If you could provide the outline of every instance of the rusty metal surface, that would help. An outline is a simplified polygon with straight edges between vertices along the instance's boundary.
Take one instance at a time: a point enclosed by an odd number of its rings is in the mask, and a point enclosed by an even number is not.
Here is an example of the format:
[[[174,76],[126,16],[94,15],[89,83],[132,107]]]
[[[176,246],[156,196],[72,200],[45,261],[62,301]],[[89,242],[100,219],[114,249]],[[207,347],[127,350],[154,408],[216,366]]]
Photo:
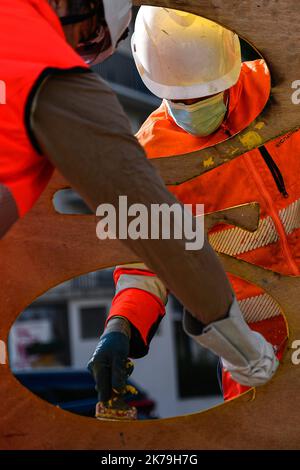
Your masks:
[[[155,159],[153,163],[159,170],[167,184],[180,183],[206,172],[242,154],[292,130],[300,128],[300,105],[293,104],[292,96],[295,91],[291,86],[295,81],[300,79],[300,59],[298,42],[300,37],[299,4],[293,0],[260,0],[254,1],[242,0],[134,0],[135,5],[146,4],[181,9],[200,15],[217,22],[234,31],[256,48],[265,59],[271,72],[272,82],[271,98],[263,112],[249,127],[236,136],[211,148],[180,156]],[[204,165],[202,161],[211,161],[211,166]]]
[[[300,279],[276,274],[224,255],[221,258],[227,271],[257,284],[278,301],[285,313],[290,329],[289,344],[279,371],[269,384],[225,404],[201,413],[169,419],[130,423],[102,422],[77,416],[59,409],[38,398],[26,389],[13,377],[8,364],[0,364],[0,449],[228,449],[299,448],[300,436],[300,366],[293,365],[291,359],[293,341],[300,338]],[[52,287],[71,278],[94,270],[127,262],[139,261],[118,241],[99,242],[95,235],[95,220],[93,216],[66,216],[55,213],[52,204],[53,193],[67,185],[56,175],[32,212],[17,224],[0,243],[0,340],[7,342],[10,328],[21,311],[40,295]],[[258,0],[254,2],[243,0],[209,0],[155,1],[137,2],[187,9],[217,21],[233,29],[256,46],[267,60],[273,77],[272,100],[261,116],[241,136],[254,132],[248,139],[236,137],[211,149],[182,157],[160,159],[156,163],[167,183],[179,182],[203,173],[202,159],[212,155],[215,167],[248,150],[242,143],[247,141],[251,148],[299,126],[299,107],[291,104],[291,83],[298,78],[297,53],[294,42],[299,33],[298,6],[293,0]],[[243,208],[242,221],[235,208],[229,212],[210,216],[209,226],[220,220],[230,222],[254,231],[257,221],[257,207]],[[264,122],[264,126],[256,128],[258,122]]]

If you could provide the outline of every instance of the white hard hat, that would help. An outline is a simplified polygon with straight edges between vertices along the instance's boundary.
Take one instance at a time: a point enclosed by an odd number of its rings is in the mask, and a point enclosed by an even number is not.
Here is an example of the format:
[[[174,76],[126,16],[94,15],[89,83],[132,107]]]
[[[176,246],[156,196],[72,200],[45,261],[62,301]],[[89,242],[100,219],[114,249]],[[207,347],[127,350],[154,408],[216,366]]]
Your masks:
[[[132,40],[132,49],[137,68],[143,81],[152,93],[159,97],[171,100],[199,98],[219,93],[233,86],[238,80],[241,69],[241,51],[239,38],[235,33],[207,19],[186,12],[165,8],[146,6],[142,6],[138,13],[135,25],[135,30]]]
[[[131,20],[132,12],[132,0],[69,0],[66,16],[60,16],[61,23],[65,26],[78,23],[95,18],[95,31],[91,30],[91,39],[86,39],[79,44],[76,49],[86,62],[93,65],[103,61],[115,51],[118,43],[125,35]]]

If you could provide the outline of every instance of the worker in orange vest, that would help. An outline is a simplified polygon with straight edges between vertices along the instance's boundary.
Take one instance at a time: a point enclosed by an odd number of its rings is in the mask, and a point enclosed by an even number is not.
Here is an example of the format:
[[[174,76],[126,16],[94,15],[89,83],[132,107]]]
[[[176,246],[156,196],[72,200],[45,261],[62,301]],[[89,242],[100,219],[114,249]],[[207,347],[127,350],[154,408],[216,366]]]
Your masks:
[[[152,93],[163,99],[161,106],[150,115],[137,134],[138,139],[145,149],[149,159],[180,155],[210,147],[242,131],[261,113],[269,98],[270,88],[270,75],[264,59],[242,63],[239,39],[235,34],[208,20],[188,13],[165,8],[142,6],[139,11],[132,40],[133,55],[142,80]],[[285,275],[300,275],[300,188],[298,183],[300,168],[300,132],[292,132],[190,181],[169,188],[183,203],[204,203],[206,214],[254,201],[260,204],[260,221],[258,230],[254,233],[221,223],[209,232],[210,243],[218,251]],[[116,290],[103,338],[111,331],[118,332],[125,345],[118,355],[125,361],[126,350],[130,357],[141,357],[147,354],[150,342],[165,312],[168,290],[163,281],[144,264],[117,266],[114,275]],[[186,311],[184,317],[184,330],[201,345],[210,349],[223,358],[223,391],[225,399],[231,398],[253,386],[265,383],[267,368],[260,368],[255,360],[250,366],[242,351],[239,359],[234,338],[240,326],[237,321],[227,324],[223,319],[207,329]],[[230,274],[230,280],[243,315],[253,332],[259,333],[274,346],[279,359],[282,355],[287,337],[287,327],[279,305],[260,288]],[[109,354],[110,346],[101,341],[91,361],[92,365],[96,360],[100,373]],[[100,388],[105,386],[105,375],[96,375]],[[253,379],[249,371],[258,366],[257,375],[261,380]],[[226,336],[228,348],[224,347],[222,335]],[[229,366],[231,361],[235,363],[234,367]],[[224,360],[224,350],[228,355]]]

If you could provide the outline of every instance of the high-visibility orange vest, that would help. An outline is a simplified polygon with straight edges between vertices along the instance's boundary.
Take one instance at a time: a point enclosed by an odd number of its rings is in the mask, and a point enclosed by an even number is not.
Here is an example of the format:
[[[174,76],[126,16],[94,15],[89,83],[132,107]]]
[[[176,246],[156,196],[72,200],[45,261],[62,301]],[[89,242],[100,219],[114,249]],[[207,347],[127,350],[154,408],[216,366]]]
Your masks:
[[[38,153],[35,140],[30,130],[30,109],[33,96],[35,91],[48,74],[71,69],[84,71],[88,70],[85,64],[67,43],[58,18],[46,0],[1,0],[0,5],[0,81],[5,84],[6,92],[6,104],[0,104],[0,184],[9,190],[16,203],[20,217],[24,215],[33,205],[47,184],[53,172],[53,167],[47,159]]]
[[[260,223],[258,231],[254,233],[247,232],[238,228],[221,224],[210,231],[209,238],[212,245],[218,251],[283,274],[300,275],[300,187],[299,183],[300,167],[300,131],[272,140],[261,149],[256,149],[188,182],[168,188],[185,204],[204,203],[206,213],[222,210],[244,203],[258,202],[260,206]],[[192,136],[177,126],[168,114],[164,102],[144,123],[137,135],[140,142],[145,148],[148,158],[154,158],[184,154],[211,146],[243,130],[260,114],[268,100],[270,89],[270,75],[263,59],[243,64],[239,81],[230,91],[228,115],[219,130],[210,136],[204,138]],[[229,276],[242,310],[247,321],[253,329],[259,331],[271,342],[282,350],[287,334],[286,325],[279,306],[257,286],[253,285],[234,276]],[[134,299],[134,289],[126,289],[123,294],[123,305],[131,305],[131,310],[127,307],[125,314],[139,329],[143,338],[147,338],[147,331],[155,321],[161,314],[161,308],[155,307],[152,293],[145,292],[140,312],[139,324],[133,311]],[[243,391],[245,387],[235,384],[228,375],[223,374],[224,397],[229,398]],[[119,291],[116,299],[113,303],[112,314],[122,311],[122,292]],[[122,274],[122,268],[118,268],[115,276],[117,281]],[[147,301],[149,305],[149,315],[147,311]]]

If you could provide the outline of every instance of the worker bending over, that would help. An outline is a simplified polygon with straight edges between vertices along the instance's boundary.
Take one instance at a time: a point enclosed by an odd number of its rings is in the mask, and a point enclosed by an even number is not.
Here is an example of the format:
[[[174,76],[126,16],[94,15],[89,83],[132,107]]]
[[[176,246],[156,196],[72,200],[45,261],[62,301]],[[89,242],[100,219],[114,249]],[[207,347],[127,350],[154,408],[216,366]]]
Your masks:
[[[142,80],[152,93],[163,99],[161,106],[146,120],[137,135],[149,159],[180,155],[210,147],[245,129],[262,111],[269,98],[270,84],[269,72],[263,59],[241,64],[239,36],[210,21],[188,13],[165,8],[142,6],[138,12],[132,44],[133,55]],[[204,203],[207,213],[223,210],[241,204],[257,201],[260,205],[260,222],[258,231],[253,234],[221,223],[210,232],[210,241],[216,250],[283,274],[299,275],[299,226],[300,188],[297,180],[299,171],[300,132],[273,141],[186,183],[169,187],[170,192],[184,203],[193,204]],[[252,386],[262,385],[272,377],[278,363],[273,351],[273,345],[280,358],[287,335],[285,322],[276,303],[260,289],[234,276],[230,276],[235,297],[227,316],[208,323],[186,312],[184,316],[184,330],[201,345],[208,348],[222,358],[224,397],[229,398]],[[169,287],[158,273],[145,263],[117,267],[114,274],[116,292],[105,331],[89,364],[94,374],[101,400],[105,400],[110,396],[112,388],[120,388],[126,379],[126,357],[138,358],[147,354],[150,342],[164,314]],[[181,279],[182,286],[191,285],[203,292],[208,286],[184,274],[180,261],[171,268],[167,260],[165,266]],[[201,305],[211,311],[211,300],[220,298],[218,292],[219,281],[212,276],[208,302]],[[211,280],[211,268],[209,263],[202,267]]]

